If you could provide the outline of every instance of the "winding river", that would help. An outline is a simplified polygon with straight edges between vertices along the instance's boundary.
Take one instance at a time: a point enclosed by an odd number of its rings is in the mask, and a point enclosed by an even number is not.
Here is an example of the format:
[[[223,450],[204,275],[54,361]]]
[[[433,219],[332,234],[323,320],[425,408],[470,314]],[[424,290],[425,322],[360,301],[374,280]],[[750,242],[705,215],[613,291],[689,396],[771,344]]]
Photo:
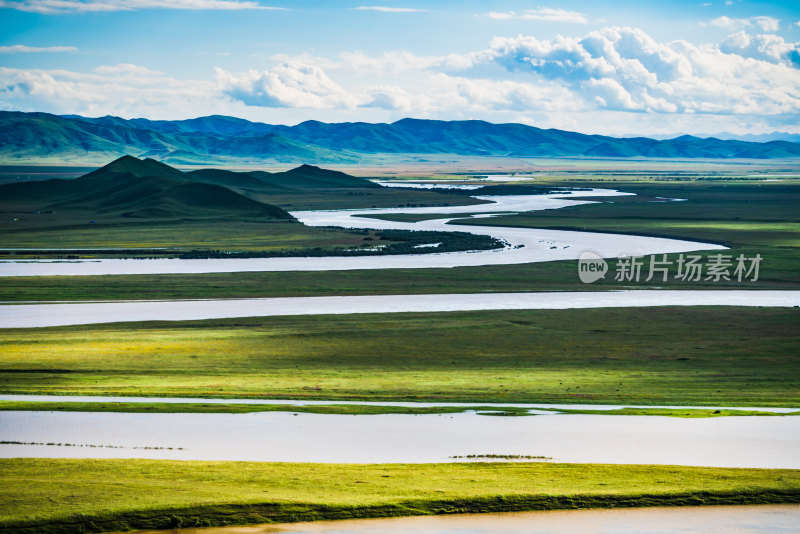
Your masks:
[[[586,232],[447,224],[453,217],[410,223],[384,221],[367,217],[389,214],[469,214],[482,217],[493,214],[552,209],[588,203],[580,197],[617,196],[628,194],[610,190],[594,189],[541,195],[497,196],[475,196],[492,203],[466,206],[407,208],[381,208],[360,210],[298,211],[292,213],[299,221],[311,226],[337,226],[351,228],[450,231],[459,231],[491,236],[509,243],[507,248],[487,251],[376,256],[336,257],[299,257],[224,259],[106,259],[79,261],[48,260],[28,261],[0,260],[0,276],[42,276],[152,274],[263,271],[316,271],[403,268],[436,268],[512,264],[577,259],[582,252],[590,251],[607,258],[623,255],[642,255],[725,249],[719,245],[679,240],[640,236]]]

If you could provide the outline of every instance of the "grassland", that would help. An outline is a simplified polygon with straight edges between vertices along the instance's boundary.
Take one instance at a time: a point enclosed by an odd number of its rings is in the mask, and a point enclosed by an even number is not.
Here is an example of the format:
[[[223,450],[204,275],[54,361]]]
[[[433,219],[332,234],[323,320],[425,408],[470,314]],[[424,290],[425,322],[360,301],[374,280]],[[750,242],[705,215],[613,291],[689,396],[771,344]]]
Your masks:
[[[760,406],[800,406],[800,310],[763,308],[667,307],[642,309],[561,310],[277,317],[159,323],[133,323],[3,331],[3,359],[0,363],[0,393],[39,394],[284,398],[332,400],[425,400],[475,402],[595,403],[600,404]]]
[[[231,220],[205,221],[173,221],[134,223],[128,221],[123,223],[70,225],[65,227],[29,227],[17,230],[6,229],[3,233],[1,248],[72,248],[95,249],[101,248],[118,249],[128,248],[141,249],[163,248],[168,249],[197,249],[224,248],[228,250],[278,250],[290,248],[303,248],[362,245],[365,237],[371,236],[339,229],[307,227],[298,223],[248,220],[238,221]]]
[[[57,533],[258,523],[475,512],[487,512],[667,505],[736,504],[800,502],[800,471],[662,466],[524,463],[392,464],[365,465],[123,460],[2,459],[0,465],[0,528],[7,533]]]

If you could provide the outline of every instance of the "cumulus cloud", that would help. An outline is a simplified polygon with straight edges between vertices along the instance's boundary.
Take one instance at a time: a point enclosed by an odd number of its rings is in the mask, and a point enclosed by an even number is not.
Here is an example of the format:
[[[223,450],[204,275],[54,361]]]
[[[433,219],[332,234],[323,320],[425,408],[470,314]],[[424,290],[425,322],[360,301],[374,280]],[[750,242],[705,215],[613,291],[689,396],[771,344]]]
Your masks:
[[[509,111],[514,112],[548,111],[577,111],[585,108],[582,100],[575,98],[556,84],[546,83],[533,84],[509,80],[497,80],[451,76],[442,74],[438,76],[435,84],[443,96],[443,104],[477,113],[488,111],[499,112]]]
[[[428,12],[428,9],[406,8],[395,7],[377,6],[357,6],[359,7],[349,8],[353,10],[366,11],[374,11],[388,13],[401,13],[424,12]]]
[[[788,43],[782,37],[772,34],[763,34],[751,36],[742,30],[729,36],[720,46],[720,50],[728,54],[734,54],[742,57],[751,58],[774,63],[784,63],[800,67],[800,43]]]
[[[766,16],[758,16],[747,18],[730,18],[726,16],[721,16],[710,21],[710,25],[732,31],[734,31],[755,26],[766,32],[769,31],[773,32],[778,30],[779,26],[779,20],[775,18]]]
[[[0,0],[0,8],[9,8],[29,12],[44,14],[62,14],[96,12],[129,11],[144,9],[156,9],[211,10],[236,10],[251,9],[274,10],[287,10],[285,8],[265,6],[256,1],[244,0]]]
[[[541,8],[525,10],[520,12],[511,11],[505,12],[490,12],[486,14],[489,18],[497,20],[509,20],[513,19],[524,20],[532,20],[554,22],[581,23],[588,23],[588,19],[582,14],[578,12],[568,11],[561,9],[545,8]]]
[[[577,97],[584,98],[605,109],[651,112],[682,113],[787,113],[800,111],[800,100],[796,89],[800,84],[800,72],[778,59],[797,55],[796,45],[788,45],[775,36],[741,36],[720,47],[710,46],[698,47],[685,41],[659,43],[640,30],[629,28],[603,28],[582,38],[558,37],[548,40],[525,37],[495,39],[491,44],[494,60],[513,73],[526,72],[544,80],[558,80]]]
[[[156,71],[133,65],[101,66],[90,73],[81,73],[63,70],[25,70],[0,67],[0,108],[65,113],[75,113],[93,116],[109,114],[124,116],[142,116],[146,108],[163,117],[172,116],[193,116],[195,109],[212,109],[214,86],[212,82],[199,80],[191,81],[174,79]]]
[[[388,110],[404,111],[405,112],[410,111],[416,107],[423,107],[420,99],[413,99],[403,88],[395,86],[384,85],[382,86],[375,86],[368,88],[370,99],[362,106],[367,107],[373,107]]]
[[[0,53],[55,53],[74,52],[78,52],[78,48],[71,46],[34,47],[23,45],[13,45],[9,46],[0,46]]]
[[[257,71],[253,70],[240,74],[231,73],[219,68],[216,69],[216,79],[221,92],[234,100],[242,102],[248,106],[271,107],[279,108],[287,107],[323,109],[342,108],[351,108],[358,105],[359,101],[339,85],[328,77],[324,70],[318,66],[296,62],[287,62],[279,65],[270,71]]]

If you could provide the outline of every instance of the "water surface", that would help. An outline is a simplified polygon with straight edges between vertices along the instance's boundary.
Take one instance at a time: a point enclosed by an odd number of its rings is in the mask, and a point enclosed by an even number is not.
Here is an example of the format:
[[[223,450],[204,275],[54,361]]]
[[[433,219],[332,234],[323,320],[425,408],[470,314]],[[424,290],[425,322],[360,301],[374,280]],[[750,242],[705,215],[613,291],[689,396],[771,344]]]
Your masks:
[[[246,299],[98,302],[46,304],[12,304],[0,305],[0,328],[40,327],[134,321],[175,320],[196,320],[222,318],[303,315],[406,312],[437,312],[495,310],[554,309],[668,306],[753,306],[786,307],[800,306],[800,291],[754,290],[630,290],[624,291],[440,294],[301,297]]]
[[[755,417],[751,416],[694,419],[652,416],[583,415],[579,414],[518,417],[485,416],[474,413],[415,415],[341,415],[276,412],[235,414],[66,412],[0,411],[0,441],[35,444],[0,444],[0,457],[104,458],[128,458],[345,463],[420,463],[466,461],[455,456],[496,454],[549,457],[552,462],[779,468],[800,468],[800,416]]]
[[[784,505],[768,505],[634,508],[628,509],[549,511],[514,513],[472,514],[353,520],[209,528],[195,528],[165,531],[139,531],[132,534],[299,534],[303,533],[324,534],[585,534],[664,534],[668,533],[717,534],[795,534],[800,524],[800,505],[788,504]]]

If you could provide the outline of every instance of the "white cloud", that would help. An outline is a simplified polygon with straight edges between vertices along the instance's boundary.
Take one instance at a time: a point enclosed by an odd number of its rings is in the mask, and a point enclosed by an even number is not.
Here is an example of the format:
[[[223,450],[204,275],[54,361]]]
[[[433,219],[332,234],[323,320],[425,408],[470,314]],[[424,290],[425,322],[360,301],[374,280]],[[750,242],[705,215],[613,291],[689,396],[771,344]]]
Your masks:
[[[340,64],[330,66],[327,68],[348,68],[353,70],[356,75],[373,75],[377,73],[397,73],[433,69],[448,71],[468,69],[479,63],[491,59],[490,54],[486,50],[463,54],[450,54],[442,56],[418,56],[406,51],[392,51],[384,53],[379,56],[368,56],[362,52],[341,52],[338,57],[342,60]]]
[[[13,45],[9,46],[0,46],[0,53],[53,53],[74,52],[78,52],[78,48],[71,46],[34,47],[23,45]]]
[[[339,85],[328,77],[324,70],[318,66],[296,62],[287,62],[279,65],[270,71],[260,72],[253,70],[240,74],[234,74],[219,68],[216,69],[217,84],[221,92],[235,101],[239,101],[249,106],[308,108],[317,109],[350,108],[357,106],[359,101]]]
[[[0,67],[0,108],[59,113],[74,113],[92,116],[111,114],[131,117],[149,115],[160,117],[180,117],[195,116],[197,109],[215,109],[211,102],[214,98],[214,82],[199,80],[178,80],[149,69],[132,65],[100,66],[91,73],[81,73],[63,70],[25,70]]]
[[[711,20],[709,24],[724,29],[731,31],[735,31],[753,26],[757,26],[763,31],[768,31],[773,32],[778,30],[779,26],[779,20],[775,18],[766,16],[758,16],[747,18],[730,18],[726,16],[722,16],[715,19]]]
[[[511,11],[505,12],[490,12],[486,14],[489,18],[497,20],[509,20],[513,19],[524,20],[532,20],[554,22],[583,23],[588,23],[587,18],[582,14],[578,12],[568,11],[561,9],[545,8],[541,8],[525,10],[520,12]]]
[[[508,80],[493,80],[482,78],[455,77],[442,74],[437,76],[436,85],[443,96],[443,103],[454,109],[463,109],[476,113],[512,111],[517,112],[548,111],[575,111],[586,108],[582,99],[576,99],[556,84],[546,83],[533,84]],[[447,95],[457,95],[456,100]]]
[[[94,72],[99,74],[108,75],[137,76],[159,76],[164,74],[163,72],[152,70],[145,67],[132,64],[118,64],[111,66],[100,66],[95,68]]]
[[[784,63],[800,67],[800,43],[787,43],[782,37],[772,34],[763,34],[752,36],[742,31],[730,35],[720,46],[720,50],[728,54],[733,54],[747,58],[751,58],[774,63]]]
[[[374,11],[388,13],[403,13],[422,12],[426,12],[430,11],[426,9],[408,8],[390,7],[382,6],[358,6],[360,7],[349,8],[353,10],[368,11]]]
[[[384,85],[382,86],[374,86],[367,89],[370,95],[370,100],[365,103],[363,107],[371,107],[408,112],[417,107],[422,107],[419,99],[414,99],[403,89],[396,86]]]
[[[604,28],[581,38],[559,37],[549,40],[539,40],[533,37],[495,39],[491,46],[496,61],[513,73],[529,73],[538,79],[559,82],[577,98],[585,99],[601,109],[669,113],[739,113],[768,114],[800,112],[800,97],[796,89],[800,84],[800,71],[780,57],[798,57],[797,45],[789,45],[776,36],[760,36],[750,38],[744,34],[720,47],[708,45],[697,47],[685,41],[659,43],[640,30],[629,28]]]
[[[236,10],[251,9],[274,10],[287,10],[285,8],[265,6],[256,1],[244,0],[0,0],[0,8],[9,8],[29,12],[44,14],[58,14],[119,11],[130,11],[144,9],[172,9],[195,10]]]

